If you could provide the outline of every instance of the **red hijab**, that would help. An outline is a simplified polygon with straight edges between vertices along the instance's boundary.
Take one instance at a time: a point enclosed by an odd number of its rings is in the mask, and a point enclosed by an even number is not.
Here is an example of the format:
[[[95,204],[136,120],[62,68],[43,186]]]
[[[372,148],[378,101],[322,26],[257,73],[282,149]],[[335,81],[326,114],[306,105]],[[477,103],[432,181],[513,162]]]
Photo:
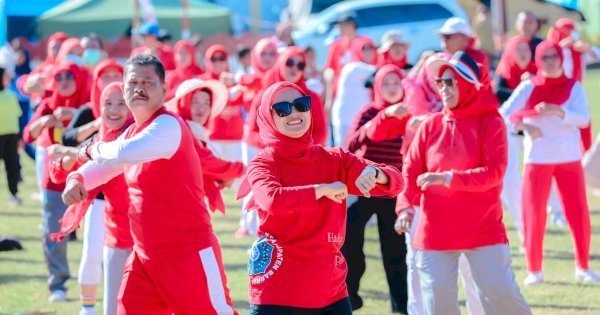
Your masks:
[[[380,68],[384,66],[385,65],[391,64],[396,66],[402,69],[408,64],[407,54],[403,55],[405,56],[399,60],[395,60],[390,56],[389,49],[388,50],[384,52],[379,54],[377,60],[377,67]]]
[[[101,62],[95,67],[93,75],[91,91],[91,107],[94,117],[96,118],[100,117],[100,111],[101,103],[100,99],[103,91],[99,85],[101,76],[108,70],[116,70],[122,74],[125,72],[122,66],[112,59],[108,59]]]
[[[83,52],[83,48],[80,44],[80,39],[78,38],[69,38],[65,40],[64,40],[56,57],[55,60],[56,63],[61,63],[71,51],[75,48],[80,48]]]
[[[251,65],[253,69],[255,74],[259,76],[264,74],[270,69],[263,69],[260,65],[261,55],[267,48],[271,48],[275,53],[277,57],[277,46],[274,40],[270,38],[263,38],[257,42],[252,51],[251,56]]]
[[[47,54],[46,58],[44,62],[46,64],[54,64],[56,56],[52,56],[50,51],[51,43],[58,40],[59,41],[63,42],[69,38],[67,34],[63,32],[56,32],[49,37],[47,41]]]
[[[205,59],[206,71],[203,76],[204,79],[210,79],[219,80],[220,73],[215,73],[214,66],[211,59],[215,54],[220,53],[225,56],[227,65],[225,71],[229,71],[229,66],[227,60],[228,54],[224,46],[219,44],[211,45],[207,50],[205,54]]]
[[[213,91],[206,87],[201,87],[191,91],[187,93],[176,102],[175,112],[179,115],[185,120],[192,120],[191,111],[192,98],[195,93],[199,91],[204,91],[208,93],[210,98],[210,104],[211,112],[209,117],[215,117],[213,114]],[[205,128],[211,119],[207,119],[204,125]]]
[[[110,129],[103,120],[99,131],[99,135],[100,141],[107,142],[111,141],[116,140],[121,133],[128,127],[133,123],[133,117],[130,111],[128,109],[128,115],[123,125],[118,129]],[[112,82],[105,87],[102,92],[99,98],[99,103],[98,103],[100,107],[105,103],[107,98],[112,92],[117,91],[121,93],[121,95],[124,93],[123,88],[123,82]]]
[[[380,109],[393,105],[384,100],[382,91],[383,81],[386,76],[391,73],[396,74],[400,80],[404,79],[401,68],[395,65],[391,64],[387,64],[380,68],[377,72],[374,79],[373,87],[373,91],[374,97],[373,106]],[[398,102],[402,101],[405,97],[403,96]]]
[[[285,81],[286,69],[286,61],[291,58],[295,57],[297,55],[301,57],[303,61],[307,61],[305,55],[302,49],[296,46],[290,46],[280,53],[275,64],[272,69],[267,72],[263,78],[263,87],[269,87],[275,83]],[[292,82],[302,89],[304,94],[308,93],[308,88],[306,87],[305,78],[304,71],[298,81]]]
[[[377,47],[371,39],[367,37],[357,37],[351,42],[349,50],[351,61],[358,62],[356,61],[362,62],[373,65],[375,65],[378,59],[377,54]],[[363,47],[367,46],[371,46],[376,56],[371,61],[367,61],[363,59],[362,52]]]
[[[513,90],[520,84],[522,75],[526,73],[536,74],[536,67],[532,59],[525,68],[521,68],[516,61],[516,53],[518,45],[522,43],[526,45],[529,49],[529,41],[524,37],[520,36],[516,36],[511,38],[508,42],[496,69],[496,75],[501,77],[507,82],[507,87]]]
[[[555,23],[548,31],[547,40],[558,45],[563,39],[570,37],[571,33],[575,30],[575,22],[568,18],[559,18]],[[582,54],[574,49],[572,47],[565,47],[571,50],[571,52],[573,63],[573,78],[578,81],[582,81],[583,75]]]
[[[175,71],[181,83],[184,80],[192,78],[197,76],[203,73],[203,71],[196,63],[195,48],[192,44],[185,40],[181,40],[176,43],[174,47],[175,63],[176,66]],[[187,50],[188,53],[191,59],[191,64],[184,66],[178,56],[178,52],[183,49]]]
[[[76,87],[74,93],[69,96],[61,96],[58,91],[57,82],[54,83],[52,94],[50,97],[50,108],[54,110],[62,106],[74,108],[78,108],[89,101],[90,94],[89,96],[87,85],[87,72],[73,62],[69,61],[64,61],[53,69],[52,77],[63,72],[69,72],[73,74]]]
[[[441,67],[438,74],[440,78],[445,70],[449,69],[453,72],[458,85],[459,97],[457,106],[453,108],[443,107],[442,111],[444,115],[458,120],[473,117],[479,117],[487,115],[499,115],[496,105],[490,102],[487,102],[483,96],[479,92],[474,84],[466,80],[453,68],[447,65]]]

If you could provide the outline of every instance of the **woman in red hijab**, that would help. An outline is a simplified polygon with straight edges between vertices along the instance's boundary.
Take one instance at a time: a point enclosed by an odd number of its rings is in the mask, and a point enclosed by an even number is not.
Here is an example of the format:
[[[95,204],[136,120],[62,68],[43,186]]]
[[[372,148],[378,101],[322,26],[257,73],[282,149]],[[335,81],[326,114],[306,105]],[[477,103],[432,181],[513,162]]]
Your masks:
[[[496,90],[496,95],[501,103],[505,102],[520,83],[523,80],[527,79],[536,73],[537,69],[533,61],[532,54],[528,41],[525,37],[519,36],[514,36],[507,43],[501,58],[496,69],[497,82],[495,86]]]
[[[457,276],[460,256],[464,255],[468,260],[486,314],[532,314],[514,279],[506,230],[502,222],[503,209],[500,197],[507,156],[507,145],[505,125],[494,104],[485,101],[485,97],[479,92],[482,87],[480,70],[475,61],[463,52],[456,52],[449,61],[442,58],[431,58],[427,63],[427,72],[436,79],[444,107],[441,113],[434,114],[420,126],[404,160],[403,173],[405,186],[397,201],[396,208],[397,215],[396,230],[400,233],[409,231],[416,206],[421,208],[412,243],[417,263],[423,306],[426,314],[461,314],[457,301]]]
[[[339,250],[344,242],[346,214],[345,199],[348,193],[367,196],[395,195],[402,186],[399,173],[395,168],[381,164],[374,164],[338,148],[325,148],[315,143],[312,137],[314,115],[310,96],[301,87],[286,81],[273,84],[263,94],[257,111],[260,136],[266,146],[248,166],[248,173],[238,192],[238,198],[253,192],[252,207],[257,209],[260,220],[258,232],[259,239],[253,244],[248,270],[249,275],[250,315],[279,314],[312,312],[334,314],[352,314],[345,281],[347,271],[345,259]]]
[[[331,118],[333,129],[333,135],[334,145],[344,147],[353,119],[363,106],[372,100],[372,92],[365,87],[365,82],[375,73],[376,69],[375,65],[377,60],[377,48],[371,39],[364,37],[358,37],[351,42],[350,49],[350,62],[343,66],[338,79],[336,96],[331,109]]]
[[[67,235],[76,230],[85,216],[85,225],[86,235],[83,242],[94,243],[99,240],[101,249],[99,258],[91,258],[94,254],[89,252],[94,245],[85,245],[80,265],[87,265],[90,270],[84,271],[80,267],[80,274],[82,310],[80,314],[89,314],[93,312],[96,299],[96,291],[100,281],[102,266],[104,266],[104,306],[105,314],[116,314],[117,297],[126,260],[131,253],[133,245],[133,240],[130,232],[128,215],[129,203],[129,196],[123,175],[116,177],[89,194],[87,200],[81,204],[70,206],[62,218],[60,231],[51,235],[53,240],[60,241]],[[107,85],[97,100],[100,112],[98,117],[101,124],[98,135],[93,141],[111,141],[116,139],[133,121],[123,97],[123,84],[119,82],[114,82]],[[84,162],[77,158],[78,149],[74,155],[68,154],[51,162],[50,167],[52,181],[63,184],[69,173],[78,169]],[[87,230],[96,230],[95,223],[103,227],[101,235],[90,235]],[[88,260],[97,260],[99,270],[92,272]],[[95,216],[99,216],[100,222],[91,222],[96,220]],[[104,195],[101,200],[97,199],[98,194]],[[100,211],[94,214],[93,210]]]
[[[263,82],[264,90],[258,93],[253,102],[248,116],[248,120],[246,124],[247,129],[244,132],[244,138],[246,142],[257,148],[263,148],[264,144],[259,134],[259,126],[257,122],[258,109],[261,101],[262,95],[267,88],[278,82],[287,81],[295,84],[301,88],[305,94],[310,96],[312,104],[313,120],[313,133],[312,137],[315,144],[319,144],[324,145],[327,137],[327,124],[324,110],[321,98],[316,94],[307,88],[304,75],[304,70],[306,66],[305,57],[303,50],[295,46],[291,46],[286,48],[279,56],[273,68],[264,75]]]
[[[537,75],[530,80],[522,82],[502,108],[502,114],[510,123],[514,130],[525,131],[525,166],[523,178],[522,199],[524,234],[524,244],[528,266],[528,275],[524,281],[527,286],[544,282],[542,267],[543,255],[543,242],[547,216],[546,209],[553,180],[556,182],[562,206],[573,236],[576,263],[575,278],[579,280],[600,281],[600,277],[589,268],[589,256],[591,237],[591,225],[583,171],[581,163],[582,153],[580,146],[581,137],[579,129],[589,125],[590,115],[586,95],[582,85],[577,80],[566,78],[562,67],[563,51],[558,44],[546,40],[539,44],[536,50]]]
[[[166,77],[166,82],[170,90],[168,94],[173,95],[179,85],[184,81],[190,79],[195,78],[203,73],[203,71],[196,63],[195,48],[192,44],[185,40],[180,40],[174,45],[175,63],[175,70],[168,73]]]
[[[235,102],[231,99],[220,115],[210,119],[208,127],[211,140],[217,155],[226,160],[232,162],[239,161],[242,156],[241,142],[243,135],[243,127],[244,123],[241,102]],[[228,55],[224,46],[217,44],[208,47],[205,56],[206,72],[199,77],[204,80],[220,80],[221,75],[229,72]]]
[[[221,159],[215,156],[212,151],[207,127],[210,118],[217,117],[227,104],[228,98],[227,88],[220,82],[215,80],[206,80],[193,79],[182,82],[177,90],[175,99],[167,104],[167,109],[178,114],[185,120],[197,142],[202,166],[204,191],[208,200],[209,209],[214,212],[219,211],[225,214],[226,208],[219,189],[231,186],[232,181],[242,176],[244,172],[244,166],[241,161],[232,162]]]
[[[365,238],[365,228],[371,217],[375,214],[377,219],[383,264],[391,298],[391,308],[394,313],[407,313],[407,283],[406,250],[405,236],[396,233],[393,226],[396,218],[394,210],[396,202],[395,198],[382,196],[377,198],[358,197],[358,200],[349,207],[346,229],[346,241],[341,250],[348,264],[348,273],[346,281],[353,310],[360,308],[362,304],[362,298],[358,295],[360,281],[365,271],[365,256],[363,250]],[[363,107],[355,118],[348,136],[346,145],[349,151],[364,159],[393,166],[398,170],[402,170],[402,156],[399,152],[402,146],[404,130],[409,117],[407,107],[403,104],[404,94],[402,69],[394,65],[388,64],[379,69],[374,79],[374,100]]]
[[[99,118],[101,111],[101,107],[100,96],[105,87],[114,82],[122,81],[123,77],[123,67],[112,59],[108,59],[101,62],[96,66],[92,77],[91,86],[91,99],[89,103],[79,109],[66,129],[62,136],[62,145],[75,147],[90,137],[98,131],[101,125]]]
[[[377,63],[377,67],[380,68],[388,64],[393,64],[404,70],[407,70],[413,66],[408,64],[407,53],[410,44],[404,40],[401,32],[396,30],[389,30],[381,37],[381,45],[378,51],[379,53]]]
[[[37,140],[37,145],[41,148],[47,148],[52,144],[60,142],[62,131],[73,117],[73,111],[89,100],[89,96],[86,92],[86,73],[73,62],[64,62],[55,68],[53,73],[55,85],[51,96],[44,99],[36,110],[32,118],[23,131],[23,139],[30,144]],[[56,243],[50,241],[50,234],[58,231],[59,227],[58,222],[66,210],[66,206],[62,201],[61,194],[64,188],[64,184],[55,184],[50,180],[47,164],[48,160],[44,152],[41,162],[45,161],[42,173],[42,201],[44,217],[43,223],[44,247],[44,252],[50,276],[48,282],[51,293],[50,300],[57,301],[65,301],[65,283],[70,276],[66,254],[66,241]]]

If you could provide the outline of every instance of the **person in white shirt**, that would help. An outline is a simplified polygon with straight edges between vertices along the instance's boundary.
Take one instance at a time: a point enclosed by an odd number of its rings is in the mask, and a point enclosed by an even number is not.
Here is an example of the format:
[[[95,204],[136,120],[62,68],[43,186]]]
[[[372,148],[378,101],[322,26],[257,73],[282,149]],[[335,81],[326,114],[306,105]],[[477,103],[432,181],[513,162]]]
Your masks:
[[[588,268],[591,234],[590,216],[585,188],[585,180],[581,162],[582,156],[580,128],[584,128],[590,123],[590,114],[583,86],[577,80],[566,78],[561,64],[563,59],[561,47],[550,41],[544,41],[537,47],[535,59],[539,74],[529,80],[523,81],[501,108],[501,113],[513,130],[525,130],[524,149],[525,164],[522,197],[524,244],[526,253],[528,274],[524,281],[524,285],[533,285],[545,281],[542,269],[543,253],[543,241],[547,216],[546,209],[553,178],[556,182],[562,205],[573,236],[576,262],[575,279],[587,281],[600,281],[600,277]]]

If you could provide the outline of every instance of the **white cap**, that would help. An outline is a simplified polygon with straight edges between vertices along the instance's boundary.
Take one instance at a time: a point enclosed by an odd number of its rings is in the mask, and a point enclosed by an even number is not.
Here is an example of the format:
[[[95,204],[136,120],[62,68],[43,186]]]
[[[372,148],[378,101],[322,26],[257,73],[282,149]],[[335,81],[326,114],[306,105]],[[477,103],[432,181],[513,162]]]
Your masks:
[[[472,36],[472,30],[470,26],[464,19],[457,17],[452,17],[447,20],[442,27],[438,30],[438,34],[443,35],[447,35],[460,33],[468,36]]]
[[[389,30],[384,33],[381,40],[381,45],[378,51],[381,53],[383,53],[389,50],[391,46],[395,43],[408,44],[407,42],[403,40],[401,31],[396,30]]]

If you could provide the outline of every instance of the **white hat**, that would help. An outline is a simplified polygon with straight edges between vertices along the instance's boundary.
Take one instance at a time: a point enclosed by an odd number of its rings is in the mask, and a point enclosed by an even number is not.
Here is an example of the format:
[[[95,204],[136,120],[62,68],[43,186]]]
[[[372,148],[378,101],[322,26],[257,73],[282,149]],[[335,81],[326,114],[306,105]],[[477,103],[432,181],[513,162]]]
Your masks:
[[[448,35],[460,33],[468,36],[472,36],[472,30],[470,26],[464,19],[457,17],[452,17],[447,20],[442,27],[438,30],[438,34],[443,35]]]
[[[226,86],[222,82],[215,80],[210,80],[190,79],[181,83],[176,90],[175,97],[166,104],[166,108],[171,111],[176,111],[177,103],[181,98],[194,91],[205,87],[211,91],[211,112],[210,117],[213,118],[221,114],[227,104],[229,96],[229,92]]]
[[[404,41],[402,37],[402,33],[400,31],[396,30],[389,30],[384,33],[381,40],[381,45],[379,49],[378,50],[379,53],[383,53],[389,50],[391,46],[395,43],[408,44],[408,42]]]

